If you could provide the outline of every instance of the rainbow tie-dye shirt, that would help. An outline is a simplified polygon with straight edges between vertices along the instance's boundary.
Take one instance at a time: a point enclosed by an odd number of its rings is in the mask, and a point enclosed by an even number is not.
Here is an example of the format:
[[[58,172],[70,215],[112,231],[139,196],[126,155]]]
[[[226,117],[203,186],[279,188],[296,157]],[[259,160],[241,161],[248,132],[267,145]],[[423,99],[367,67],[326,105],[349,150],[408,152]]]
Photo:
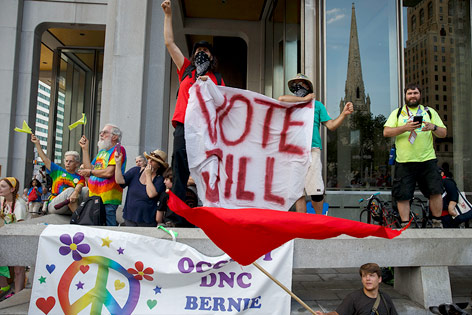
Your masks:
[[[76,173],[70,173],[60,166],[52,162],[51,163],[50,170],[47,170],[51,177],[53,182],[51,190],[51,195],[50,200],[54,199],[58,195],[66,189],[70,187],[75,188],[79,184],[85,186],[85,181],[84,177]]]
[[[100,178],[95,176],[91,176],[88,181],[89,196],[100,196],[104,204],[120,205],[122,200],[122,195],[123,189],[115,180],[115,175],[109,178]],[[93,169],[98,170],[105,169],[109,166],[116,165],[114,156],[116,145],[108,150],[100,150],[92,163]],[[126,152],[123,146],[121,146],[121,153],[123,154],[122,163],[122,173],[125,173],[126,163]]]

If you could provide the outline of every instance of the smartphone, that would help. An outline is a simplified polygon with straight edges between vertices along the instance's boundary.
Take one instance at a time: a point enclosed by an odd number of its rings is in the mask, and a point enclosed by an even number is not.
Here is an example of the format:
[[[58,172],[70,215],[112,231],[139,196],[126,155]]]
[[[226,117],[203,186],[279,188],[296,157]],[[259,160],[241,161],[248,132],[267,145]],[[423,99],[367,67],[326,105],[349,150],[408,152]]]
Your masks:
[[[121,145],[119,141],[116,145],[116,148],[115,152],[121,153]]]
[[[423,120],[423,116],[414,116],[413,118],[413,122],[417,122],[421,124],[422,124]]]

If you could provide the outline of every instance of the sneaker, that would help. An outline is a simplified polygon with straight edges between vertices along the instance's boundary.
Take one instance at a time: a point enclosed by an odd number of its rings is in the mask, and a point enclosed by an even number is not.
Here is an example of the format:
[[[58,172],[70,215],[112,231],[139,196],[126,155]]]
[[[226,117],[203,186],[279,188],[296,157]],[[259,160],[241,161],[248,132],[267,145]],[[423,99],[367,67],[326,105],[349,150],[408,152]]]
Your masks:
[[[432,228],[441,228],[442,230],[443,226],[442,221],[439,219],[432,219]]]

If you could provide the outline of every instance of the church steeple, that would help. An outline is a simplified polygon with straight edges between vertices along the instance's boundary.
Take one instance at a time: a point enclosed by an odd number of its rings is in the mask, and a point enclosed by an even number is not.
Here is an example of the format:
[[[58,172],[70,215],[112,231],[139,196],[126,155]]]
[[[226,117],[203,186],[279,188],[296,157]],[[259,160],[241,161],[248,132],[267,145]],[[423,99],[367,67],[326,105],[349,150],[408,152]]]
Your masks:
[[[365,89],[362,74],[361,60],[358,37],[355,9],[354,3],[352,3],[352,11],[350,35],[349,52],[347,73],[347,77],[345,87],[345,102],[352,101],[356,110],[370,112],[370,100],[366,99]]]

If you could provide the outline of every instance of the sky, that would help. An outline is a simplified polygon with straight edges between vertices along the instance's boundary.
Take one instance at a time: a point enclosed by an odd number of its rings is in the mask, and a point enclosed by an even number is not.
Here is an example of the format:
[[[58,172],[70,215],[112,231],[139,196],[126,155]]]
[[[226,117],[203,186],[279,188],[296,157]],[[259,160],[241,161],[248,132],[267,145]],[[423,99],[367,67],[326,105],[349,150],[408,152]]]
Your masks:
[[[371,110],[375,116],[382,114],[387,117],[393,109],[397,107],[397,92],[391,93],[397,89],[396,80],[396,74],[391,69],[396,70],[396,57],[395,52],[397,51],[395,19],[395,1],[385,0],[363,0],[355,2],[356,16],[363,78],[366,94],[370,94],[371,102]],[[344,94],[347,71],[352,5],[352,0],[328,0],[326,4],[326,18],[327,24],[326,28],[327,82],[327,95],[326,106],[330,114],[336,117],[339,113],[339,103]]]

